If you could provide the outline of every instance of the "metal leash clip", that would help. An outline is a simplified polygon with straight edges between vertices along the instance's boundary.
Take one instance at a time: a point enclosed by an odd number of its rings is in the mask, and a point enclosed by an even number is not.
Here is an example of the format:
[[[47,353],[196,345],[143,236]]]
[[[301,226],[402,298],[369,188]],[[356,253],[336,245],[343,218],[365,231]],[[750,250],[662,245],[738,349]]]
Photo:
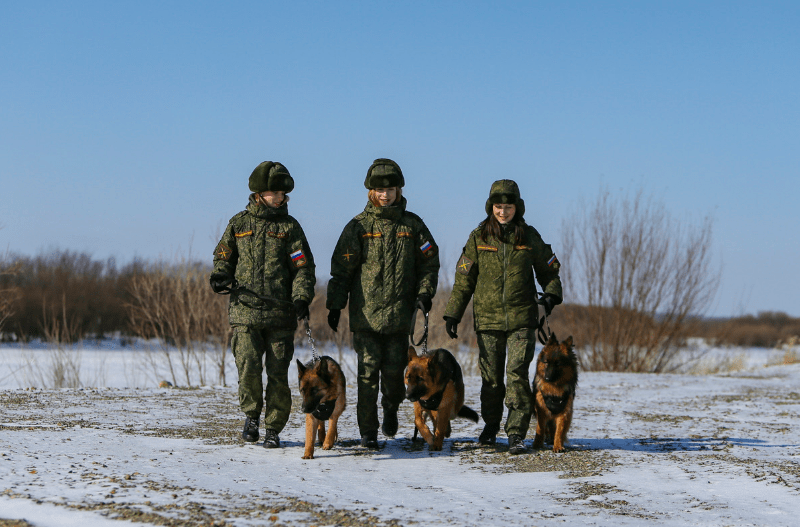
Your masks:
[[[316,363],[319,359],[316,348],[315,344],[315,340],[312,336],[309,321],[309,317],[305,317],[304,320],[305,329],[312,351],[312,361]]]

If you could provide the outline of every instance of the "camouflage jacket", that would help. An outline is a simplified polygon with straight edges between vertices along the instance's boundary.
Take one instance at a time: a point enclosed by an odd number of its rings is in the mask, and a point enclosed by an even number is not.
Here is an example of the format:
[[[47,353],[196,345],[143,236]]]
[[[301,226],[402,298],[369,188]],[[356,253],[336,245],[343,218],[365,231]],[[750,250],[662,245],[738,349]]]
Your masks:
[[[560,265],[549,245],[544,243],[538,232],[532,226],[526,226],[524,240],[517,241],[512,229],[508,229],[508,244],[491,238],[488,242],[482,242],[480,228],[475,229],[471,234],[456,267],[455,282],[444,315],[460,321],[470,300],[474,294],[473,305],[475,331],[494,330],[512,331],[524,327],[535,327],[538,320],[538,310],[535,293],[534,270],[539,283],[545,293],[550,293],[561,299],[562,289],[559,274]]]
[[[268,328],[283,329],[294,329],[298,326],[292,301],[301,299],[310,303],[314,296],[315,268],[313,257],[302,229],[296,219],[289,215],[287,205],[277,208],[271,208],[255,203],[252,196],[246,209],[233,217],[227,226],[215,250],[214,261],[214,272],[224,272],[234,277],[238,286],[266,298],[260,298],[234,289],[230,298],[229,313],[231,325],[251,325]]]
[[[387,207],[375,207],[369,202],[364,210],[346,225],[337,243],[331,262],[331,277],[327,289],[327,309],[343,309],[349,300],[350,330],[356,332],[375,332],[383,334],[406,333],[409,329],[417,295],[426,293],[433,297],[438,284],[439,259],[438,248],[430,232],[420,217],[405,210],[407,200],[403,196],[398,205]]]

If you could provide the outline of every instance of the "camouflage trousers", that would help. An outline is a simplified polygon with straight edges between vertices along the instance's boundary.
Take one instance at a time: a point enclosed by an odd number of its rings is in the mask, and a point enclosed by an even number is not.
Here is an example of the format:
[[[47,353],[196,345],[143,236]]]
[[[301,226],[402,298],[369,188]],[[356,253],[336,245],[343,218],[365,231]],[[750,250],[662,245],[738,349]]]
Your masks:
[[[536,345],[535,328],[522,328],[514,331],[477,331],[477,338],[479,349],[479,363],[482,380],[481,395],[481,414],[485,423],[499,425],[503,416],[503,401],[508,410],[505,428],[506,435],[517,434],[526,437],[533,411],[533,401],[531,385],[529,379],[529,368],[533,358]],[[504,373],[507,380],[504,384]]]
[[[397,409],[405,398],[404,370],[408,362],[408,334],[383,335],[371,332],[354,332],[353,337],[353,346],[358,356],[358,377],[357,418],[359,430],[362,436],[367,433],[376,433],[379,428],[377,405],[379,389],[382,395],[381,404],[384,410]]]
[[[233,326],[233,334],[231,344],[232,351],[238,371],[239,381],[238,391],[240,408],[249,418],[260,418],[261,410],[265,408],[264,424],[266,428],[281,432],[289,419],[292,404],[291,393],[288,378],[288,371],[294,352],[293,331],[284,329],[266,329],[247,326]],[[265,392],[262,381],[262,372],[265,368],[267,376],[267,384]]]

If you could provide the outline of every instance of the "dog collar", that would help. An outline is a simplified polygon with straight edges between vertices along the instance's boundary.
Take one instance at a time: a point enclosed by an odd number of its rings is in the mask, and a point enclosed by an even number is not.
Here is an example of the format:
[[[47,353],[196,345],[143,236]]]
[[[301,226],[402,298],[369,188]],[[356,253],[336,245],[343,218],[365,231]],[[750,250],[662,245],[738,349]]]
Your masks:
[[[334,399],[328,401],[320,403],[317,407],[312,413],[312,416],[316,418],[323,421],[330,419],[335,407],[336,400]]]
[[[443,397],[444,389],[443,389],[430,396],[427,400],[421,399],[418,400],[419,404],[426,410],[434,410],[438,409]]]

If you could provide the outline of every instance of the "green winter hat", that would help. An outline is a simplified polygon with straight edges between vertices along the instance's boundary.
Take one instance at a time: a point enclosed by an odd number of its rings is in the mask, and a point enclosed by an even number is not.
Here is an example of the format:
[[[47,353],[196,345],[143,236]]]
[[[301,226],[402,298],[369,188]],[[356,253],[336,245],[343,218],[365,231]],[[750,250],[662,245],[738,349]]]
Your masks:
[[[249,188],[251,192],[278,191],[291,192],[294,187],[294,182],[287,169],[281,163],[269,161],[264,161],[256,167],[249,177]]]
[[[518,215],[521,219],[525,211],[524,201],[520,196],[519,188],[514,180],[496,180],[492,185],[489,197],[486,202],[485,208],[487,215],[492,214],[492,205],[500,203],[513,204],[516,206],[516,211],[515,216]]]
[[[397,163],[389,159],[384,158],[380,158],[375,160],[368,170],[364,184],[367,189],[399,187],[404,187],[404,178],[401,169]]]

